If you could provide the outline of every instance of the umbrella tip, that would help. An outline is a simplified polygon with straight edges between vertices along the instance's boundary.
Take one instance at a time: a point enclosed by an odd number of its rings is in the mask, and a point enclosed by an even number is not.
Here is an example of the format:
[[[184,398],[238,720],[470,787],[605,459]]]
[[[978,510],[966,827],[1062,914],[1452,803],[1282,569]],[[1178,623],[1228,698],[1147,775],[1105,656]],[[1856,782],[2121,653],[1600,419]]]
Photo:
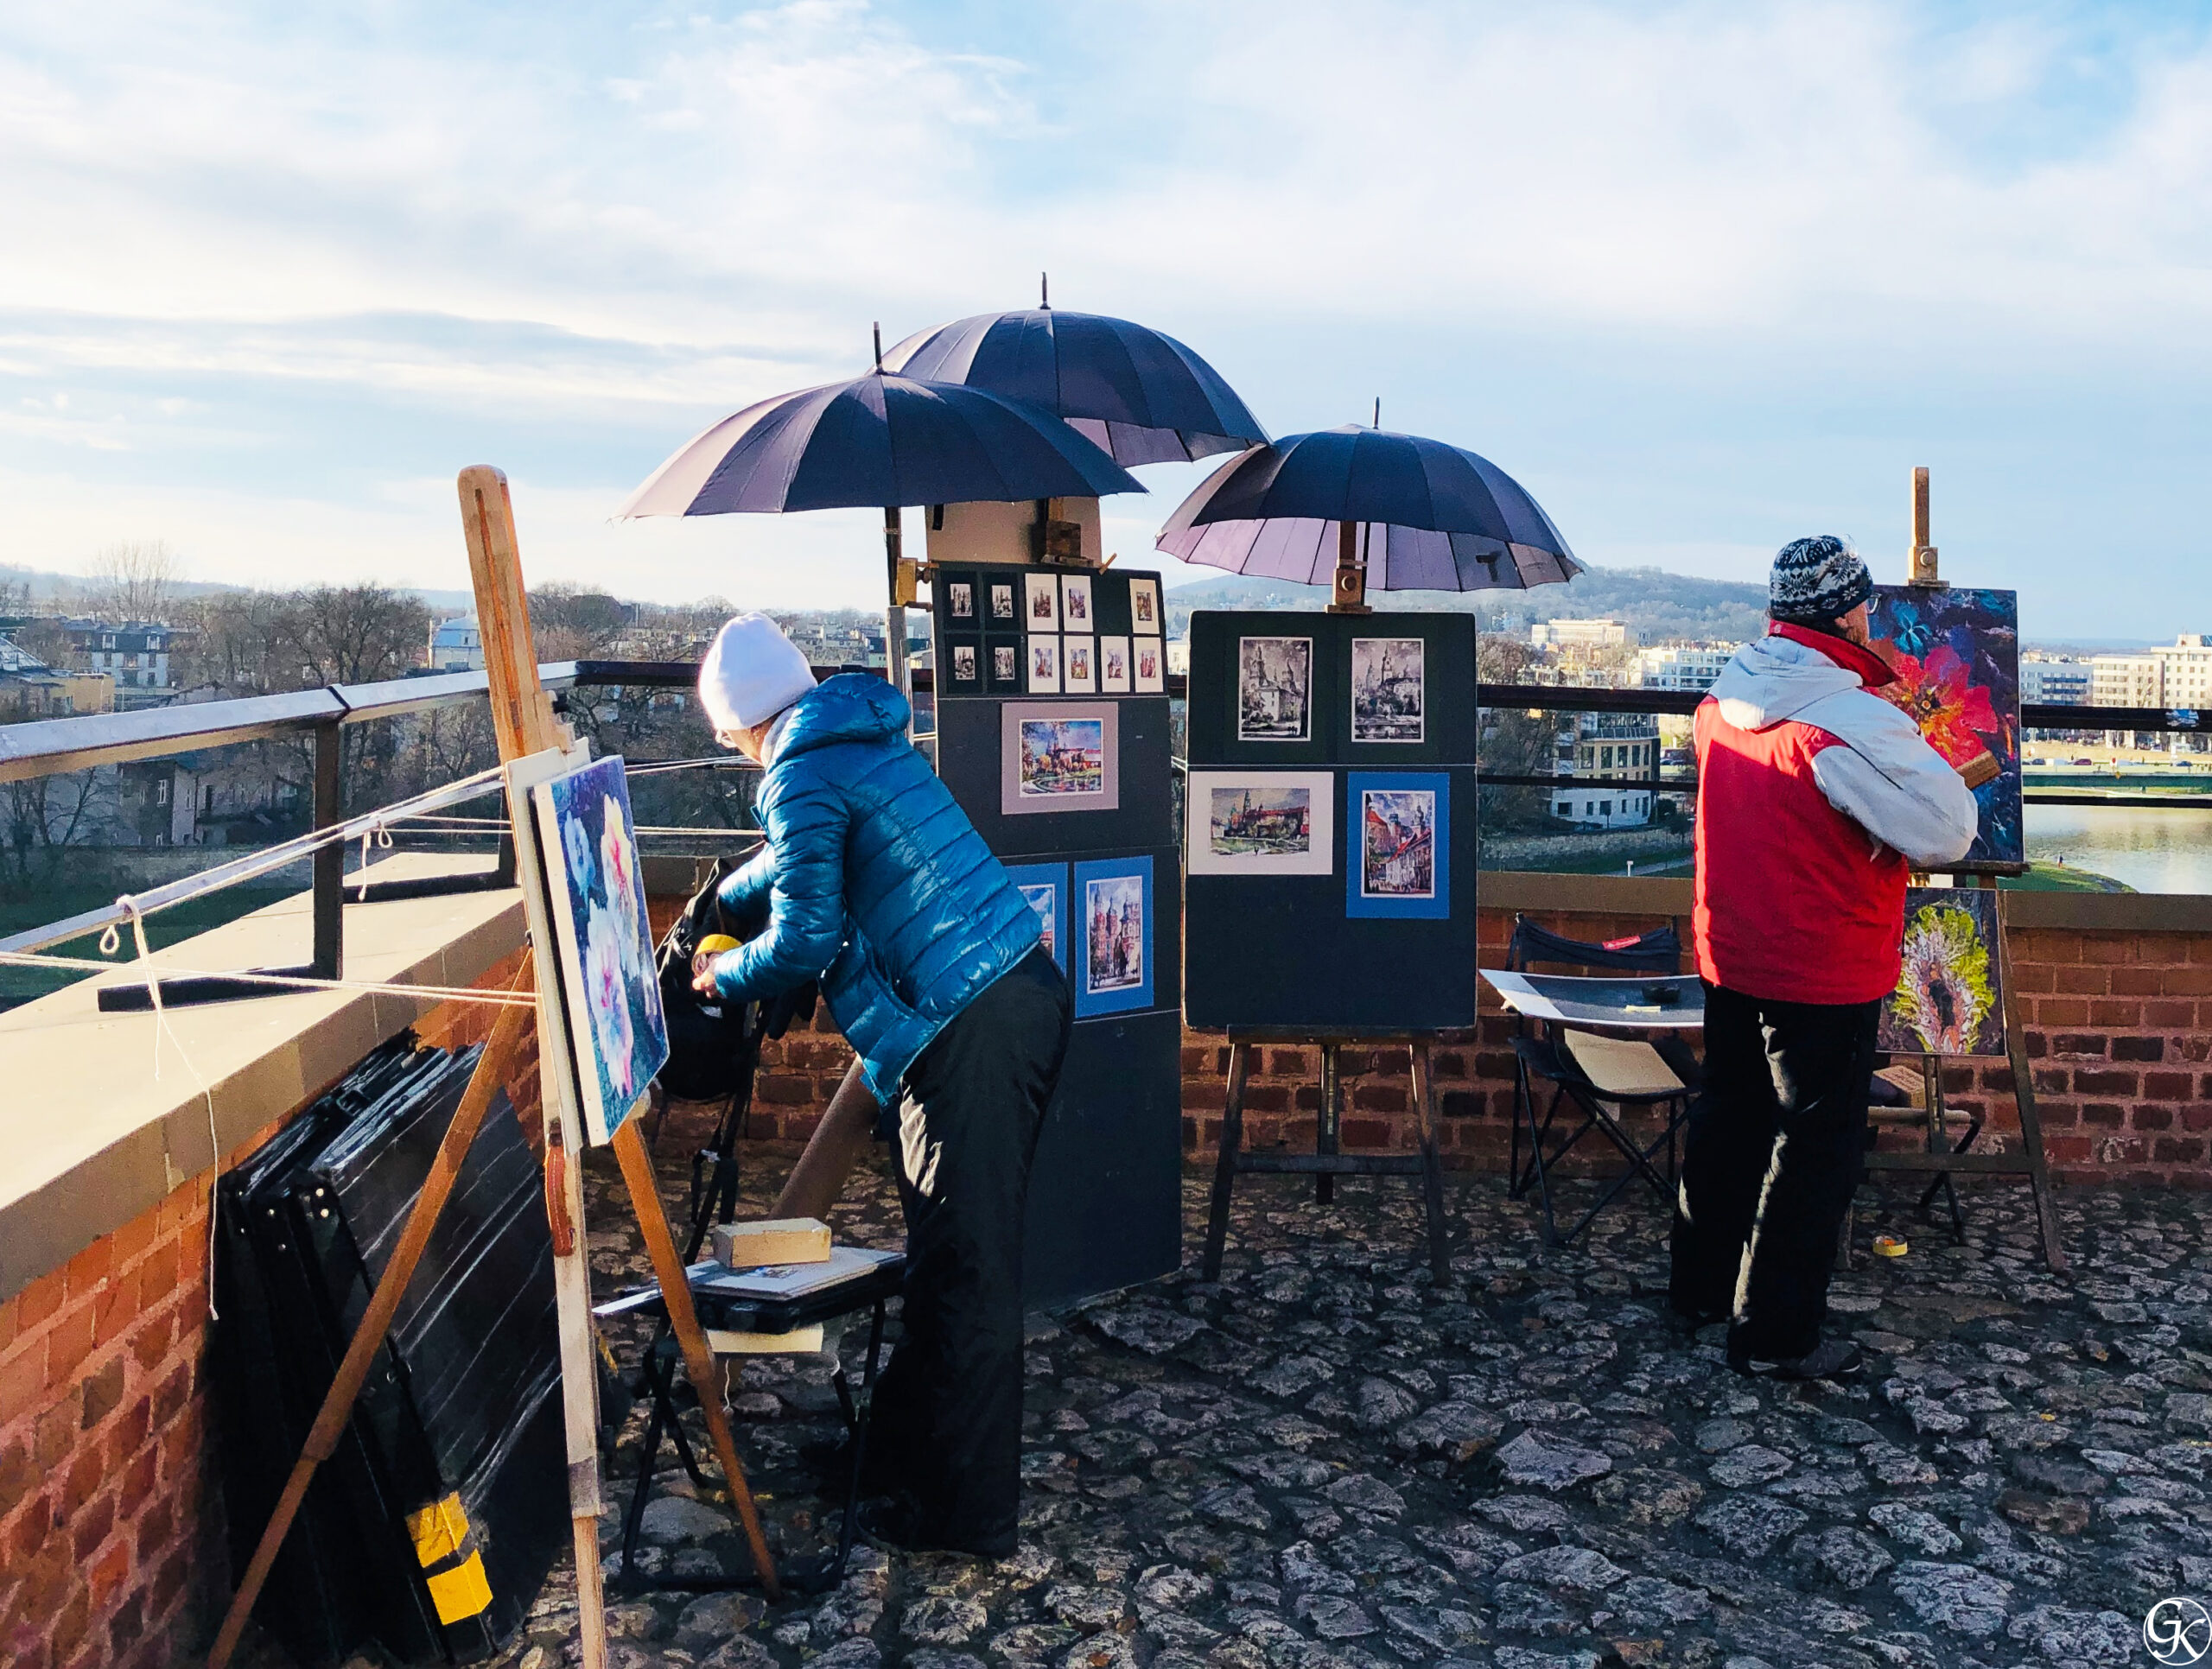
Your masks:
[[[1040,310],[1049,310],[1049,272],[1040,272]]]
[[[874,321],[872,325],[875,366],[876,372],[880,373],[883,369],[880,321]]]
[[[1380,424],[1380,400],[1378,395],[1374,401],[1374,412],[1372,426],[1375,429],[1379,431]]]

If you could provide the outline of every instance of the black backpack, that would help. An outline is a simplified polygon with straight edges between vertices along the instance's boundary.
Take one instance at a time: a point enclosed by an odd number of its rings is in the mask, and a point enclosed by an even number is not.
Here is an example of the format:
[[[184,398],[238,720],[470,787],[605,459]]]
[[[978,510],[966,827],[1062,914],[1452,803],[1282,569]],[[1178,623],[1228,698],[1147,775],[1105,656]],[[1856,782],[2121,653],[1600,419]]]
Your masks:
[[[717,859],[712,877],[691,898],[663,939],[658,952],[658,968],[670,1044],[670,1056],[658,1077],[664,1091],[676,1099],[702,1101],[723,1099],[737,1092],[761,1040],[781,1037],[793,1020],[811,1020],[818,993],[814,981],[762,1004],[725,1001],[702,995],[692,988],[691,961],[700,942],[714,933],[740,936],[718,898],[718,888],[738,864],[733,858]]]

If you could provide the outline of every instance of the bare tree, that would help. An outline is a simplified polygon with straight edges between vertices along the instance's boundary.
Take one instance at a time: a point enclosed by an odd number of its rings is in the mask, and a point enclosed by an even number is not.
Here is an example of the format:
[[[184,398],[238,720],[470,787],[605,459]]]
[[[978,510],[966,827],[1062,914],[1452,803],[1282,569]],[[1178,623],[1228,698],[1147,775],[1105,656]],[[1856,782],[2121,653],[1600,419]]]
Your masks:
[[[89,574],[89,590],[95,613],[116,622],[165,621],[176,599],[176,588],[186,574],[182,559],[163,541],[118,543],[103,549],[92,560]]]
[[[529,605],[536,650],[541,660],[564,660],[593,657],[631,625],[636,610],[607,593],[586,590],[569,583],[556,582],[531,593]]]
[[[1548,714],[1535,709],[1485,708],[1480,713],[1479,758],[1484,775],[1549,776],[1556,768],[1558,721]],[[1481,825],[1485,833],[1543,827],[1549,790],[1533,787],[1485,784],[1480,790]],[[1484,633],[1478,639],[1478,678],[1486,685],[1522,682],[1535,654],[1527,644],[1510,637]]]

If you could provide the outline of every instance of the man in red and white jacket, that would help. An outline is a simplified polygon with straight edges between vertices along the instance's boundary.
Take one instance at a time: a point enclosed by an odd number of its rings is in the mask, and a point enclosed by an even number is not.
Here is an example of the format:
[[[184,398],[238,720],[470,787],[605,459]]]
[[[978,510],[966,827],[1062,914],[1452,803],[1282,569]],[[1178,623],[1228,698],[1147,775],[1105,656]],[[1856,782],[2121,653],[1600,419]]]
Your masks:
[[[1778,553],[1770,578],[1770,636],[1741,650],[1720,675],[1694,716],[1699,783],[1694,929],[1699,970],[1706,984],[1706,1092],[1689,1118],[1673,1240],[1672,1305],[1697,1323],[1729,1319],[1728,1360],[1740,1371],[1799,1379],[1840,1377],[1859,1367],[1856,1347],[1820,1336],[1838,1232],[1861,1170],[1878,1007],[1898,981],[1907,870],[1958,860],[1976,834],[1977,805],[1964,782],[1899,708],[1872,692],[1894,676],[1867,645],[1872,575],[1846,540],[1824,536],[1795,541]]]

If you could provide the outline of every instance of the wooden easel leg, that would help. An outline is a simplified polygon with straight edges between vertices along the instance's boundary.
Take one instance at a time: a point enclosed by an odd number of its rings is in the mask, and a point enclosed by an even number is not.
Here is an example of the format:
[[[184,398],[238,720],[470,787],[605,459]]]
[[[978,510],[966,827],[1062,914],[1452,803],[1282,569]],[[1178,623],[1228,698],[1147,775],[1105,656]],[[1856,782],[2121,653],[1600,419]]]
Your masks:
[[[496,1094],[508,1083],[531,1025],[531,1010],[519,1006],[503,1008],[441,1143],[383,1277],[378,1283],[232,1601],[207,1659],[208,1669],[224,1669],[238,1644],[242,1631],[319,1465],[334,1453],[378,1351],[383,1347],[399,1306]],[[527,951],[513,990],[526,990],[535,980]]]
[[[1243,1106],[1249,1066],[1249,1044],[1233,1042],[1230,1046],[1230,1063],[1218,1156],[1210,1204],[1209,1222],[1202,1267],[1203,1279],[1209,1283],[1219,1280],[1230,1210],[1232,1192],[1241,1142]]]
[[[1324,1042],[1321,1045],[1320,1106],[1317,1125],[1317,1154],[1332,1158],[1340,1152],[1341,1117],[1339,1060],[1337,1044]],[[1325,1170],[1315,1176],[1315,1196],[1317,1203],[1326,1206],[1333,1202],[1334,1176]]]
[[[1409,1045],[1412,1087],[1416,1108],[1422,1165],[1424,1200],[1430,1247],[1430,1267],[1440,1291],[1450,1281],[1447,1224],[1445,1211],[1438,1139],[1438,1124],[1429,1044],[1426,1039],[1417,1039]]]
[[[2031,1187],[2047,1266],[2055,1273],[2068,1273],[2071,1266],[2063,1247],[2031,1069],[2025,1050],[2010,949],[2005,892],[1998,888],[1995,898],[2007,1056],[2012,1074],[2016,1104],[2029,1165]]]
[[[658,1281],[673,1331],[685,1360],[686,1371],[697,1392],[713,1445],[733,1495],[764,1590],[772,1601],[782,1598],[782,1591],[722,1404],[714,1392],[713,1358],[693,1304],[686,1271],[666,1222],[652,1166],[633,1114],[615,1129],[612,1140]]]

